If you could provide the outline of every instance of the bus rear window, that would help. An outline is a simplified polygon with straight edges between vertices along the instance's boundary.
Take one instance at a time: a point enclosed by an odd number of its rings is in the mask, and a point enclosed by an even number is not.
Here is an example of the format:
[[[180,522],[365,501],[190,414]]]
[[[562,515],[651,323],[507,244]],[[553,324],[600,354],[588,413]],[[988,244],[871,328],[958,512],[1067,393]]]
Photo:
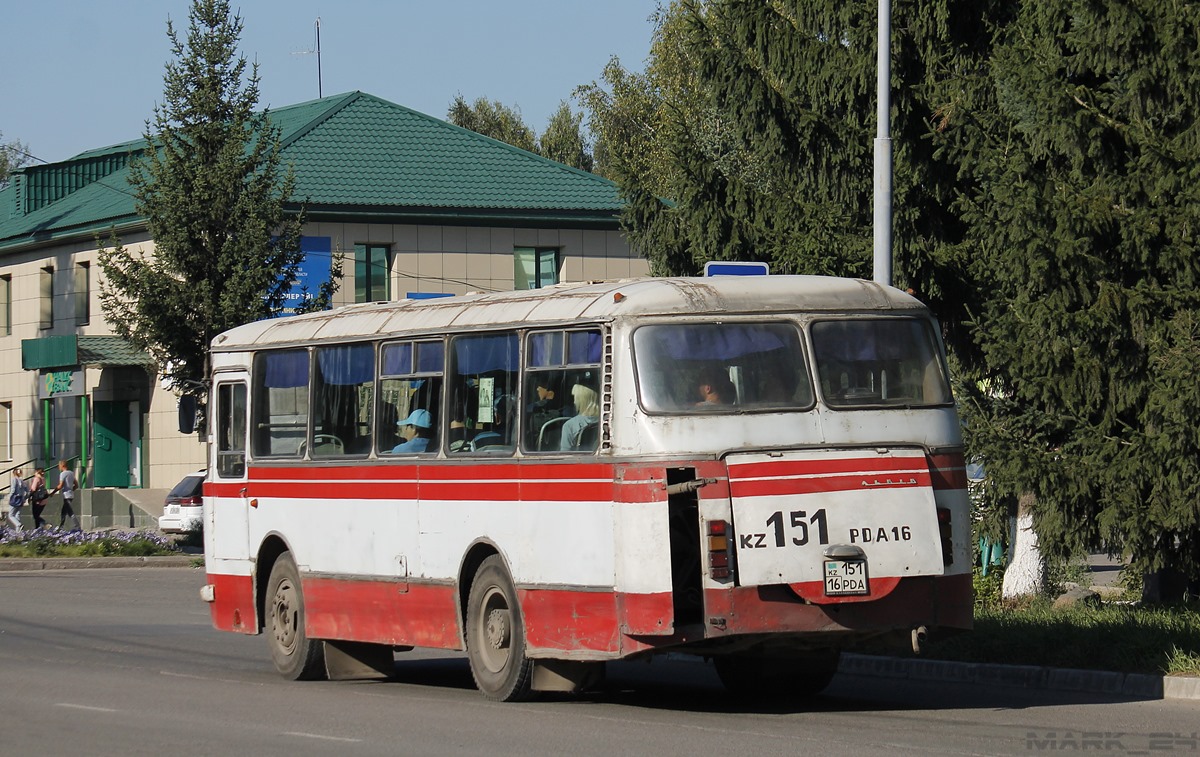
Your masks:
[[[893,318],[889,319],[854,319],[816,322],[811,327],[813,352],[823,401],[832,407],[925,406],[951,403],[951,396],[933,329],[927,320]]]
[[[706,323],[648,325],[635,330],[633,341],[641,403],[648,412],[683,413],[730,413],[787,409],[807,409],[814,403],[798,327],[790,322],[758,323],[739,322],[719,324]]]

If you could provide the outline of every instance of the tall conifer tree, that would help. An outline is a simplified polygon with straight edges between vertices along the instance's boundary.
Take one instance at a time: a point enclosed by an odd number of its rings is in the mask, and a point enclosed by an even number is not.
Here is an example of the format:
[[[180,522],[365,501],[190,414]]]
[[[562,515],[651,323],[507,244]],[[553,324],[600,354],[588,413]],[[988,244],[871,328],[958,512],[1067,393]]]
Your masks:
[[[1194,577],[1200,575],[1200,384],[1200,119],[1200,16],[1193,5],[1129,0],[1102,4],[1059,0],[1021,3],[1019,16],[1000,41],[985,80],[971,88],[973,101],[956,126],[943,134],[947,152],[974,181],[961,206],[975,254],[973,273],[986,297],[973,327],[985,359],[978,374],[986,388],[968,401],[973,448],[987,456],[989,478],[1010,497],[1027,490],[1037,495],[1034,520],[1043,546],[1061,554],[1102,547],[1130,555],[1143,570],[1171,567]]]
[[[178,392],[203,396],[209,341],[223,330],[281,312],[303,256],[298,245],[303,215],[284,213],[295,184],[292,170],[281,166],[279,130],[271,124],[267,111],[258,111],[259,81],[256,64],[246,77],[247,63],[236,51],[242,28],[241,16],[231,15],[227,0],[193,0],[186,38],[181,40],[170,20],[166,27],[175,60],[166,65],[164,97],[145,131],[146,147],[131,165],[130,181],[135,192],[137,212],[146,219],[154,250],[126,247],[114,238],[111,247],[101,247],[99,260],[105,276],[101,294],[103,310],[115,331],[148,350]],[[338,284],[336,274],[318,291],[318,305],[326,303]]]

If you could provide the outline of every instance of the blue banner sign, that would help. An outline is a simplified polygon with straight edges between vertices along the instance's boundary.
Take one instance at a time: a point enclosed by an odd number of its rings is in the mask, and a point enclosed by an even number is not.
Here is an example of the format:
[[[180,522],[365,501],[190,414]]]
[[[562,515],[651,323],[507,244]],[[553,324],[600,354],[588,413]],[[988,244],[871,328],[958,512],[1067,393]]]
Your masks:
[[[740,261],[710,261],[705,264],[704,273],[705,277],[714,276],[742,276],[769,275],[769,268],[767,263]]]

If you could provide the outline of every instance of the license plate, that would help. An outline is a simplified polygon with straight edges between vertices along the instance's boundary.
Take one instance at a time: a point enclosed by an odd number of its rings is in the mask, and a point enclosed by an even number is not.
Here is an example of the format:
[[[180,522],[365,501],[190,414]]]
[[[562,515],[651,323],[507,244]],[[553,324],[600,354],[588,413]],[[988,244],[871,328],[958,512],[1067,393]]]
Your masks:
[[[866,561],[858,560],[847,561],[839,560],[825,560],[824,565],[824,581],[825,595],[830,596],[863,595],[868,594],[868,584],[867,565]]]

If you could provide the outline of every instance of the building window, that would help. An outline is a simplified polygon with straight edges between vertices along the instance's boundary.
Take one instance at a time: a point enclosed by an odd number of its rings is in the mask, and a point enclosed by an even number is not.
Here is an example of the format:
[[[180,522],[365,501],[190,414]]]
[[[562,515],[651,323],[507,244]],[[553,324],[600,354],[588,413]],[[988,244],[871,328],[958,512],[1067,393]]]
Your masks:
[[[0,276],[0,336],[7,336],[12,334],[12,312],[11,289],[11,275]]]
[[[388,245],[355,244],[355,302],[390,301],[390,283],[391,251]]]
[[[519,290],[537,289],[559,283],[559,250],[555,248],[543,248],[522,247],[514,249],[514,289]]]
[[[74,287],[75,313],[76,325],[88,325],[90,321],[90,263],[86,262],[76,264]]]
[[[46,330],[54,327],[54,297],[53,287],[54,269],[52,265],[40,270],[40,289],[39,312],[40,327]]]
[[[12,406],[11,402],[0,403],[0,460],[12,461],[12,437],[11,430]]]

